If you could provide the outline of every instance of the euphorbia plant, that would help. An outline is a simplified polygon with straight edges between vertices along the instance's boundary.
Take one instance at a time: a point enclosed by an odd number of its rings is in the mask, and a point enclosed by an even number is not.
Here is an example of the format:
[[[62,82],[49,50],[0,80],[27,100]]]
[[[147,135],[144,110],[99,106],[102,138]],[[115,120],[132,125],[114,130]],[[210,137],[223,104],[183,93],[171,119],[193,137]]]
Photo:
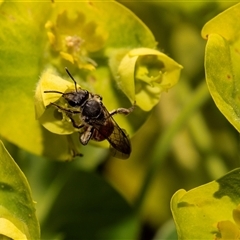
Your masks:
[[[3,92],[1,96],[1,135],[8,140],[31,152],[64,160],[71,158],[68,143],[68,136],[52,134],[44,128],[32,117],[35,115],[33,105],[33,92],[40,75],[42,76],[36,94],[35,102],[37,118],[42,115],[43,108],[44,90],[66,90],[57,76],[67,79],[64,68],[67,66],[82,88],[102,96],[107,109],[111,110],[120,107],[129,107],[135,100],[139,110],[135,112],[131,118],[126,118],[119,116],[118,124],[127,131],[130,136],[142,125],[146,118],[150,109],[158,102],[161,92],[170,88],[178,81],[181,66],[165,55],[153,49],[156,45],[155,39],[146,26],[130,12],[116,2],[81,3],[81,8],[78,3],[57,3],[26,3],[22,4],[12,3],[4,3],[1,7],[3,12],[13,11],[18,21],[9,21],[7,13],[1,20],[2,38],[1,46],[3,50],[1,69],[2,75],[1,88]],[[8,97],[17,101],[4,102]],[[30,12],[27,18],[22,18],[26,12]],[[121,19],[121,21],[112,21],[113,18]],[[48,118],[43,121],[52,122]],[[47,14],[40,14],[43,10]],[[14,64],[7,64],[11,60]]]
[[[73,159],[72,149],[81,152],[81,146],[78,139],[78,135],[66,116],[56,115],[54,109],[46,108],[50,103],[57,101],[62,97],[59,93],[49,101],[46,91],[53,90],[64,92],[74,89],[74,84],[68,80],[64,70],[66,66],[82,88],[102,96],[105,106],[110,110],[120,107],[129,107],[136,101],[137,108],[129,118],[121,116],[116,117],[118,124],[129,133],[130,137],[137,131],[147,118],[151,109],[158,103],[161,93],[168,90],[177,83],[182,66],[156,49],[156,42],[150,30],[131,12],[116,2],[54,2],[2,2],[0,6],[1,17],[0,22],[1,79],[0,84],[0,133],[1,137],[17,146],[34,154],[61,160]],[[15,214],[10,206],[5,205],[11,213],[7,219],[19,233],[18,238],[35,239],[39,237],[39,231],[32,204],[32,199],[29,197],[24,200],[33,210],[28,216],[34,218],[32,222],[21,227],[11,216]],[[4,184],[11,189],[16,188],[12,182],[7,180]],[[16,237],[6,233],[0,224],[0,234],[10,237]],[[8,193],[3,191],[3,199],[10,199]],[[8,173],[2,154],[0,161]],[[28,193],[28,186],[23,184],[22,189]],[[13,204],[18,204],[20,198],[15,198]],[[26,217],[24,212],[19,218]],[[100,146],[107,146],[104,141]],[[0,214],[3,217],[3,210]]]

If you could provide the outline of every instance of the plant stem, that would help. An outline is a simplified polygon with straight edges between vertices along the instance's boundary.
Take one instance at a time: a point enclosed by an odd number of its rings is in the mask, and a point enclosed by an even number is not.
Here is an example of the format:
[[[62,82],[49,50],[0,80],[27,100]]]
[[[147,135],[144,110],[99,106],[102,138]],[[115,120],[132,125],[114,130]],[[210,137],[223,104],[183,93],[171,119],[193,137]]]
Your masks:
[[[185,125],[187,121],[192,115],[197,110],[209,99],[210,95],[205,81],[202,82],[195,92],[193,92],[189,102],[185,105],[178,117],[174,120],[170,127],[166,129],[164,133],[158,138],[152,151],[151,161],[147,172],[135,204],[135,211],[140,212],[147,194],[150,185],[157,171],[163,162],[170,148],[172,140],[178,131]]]

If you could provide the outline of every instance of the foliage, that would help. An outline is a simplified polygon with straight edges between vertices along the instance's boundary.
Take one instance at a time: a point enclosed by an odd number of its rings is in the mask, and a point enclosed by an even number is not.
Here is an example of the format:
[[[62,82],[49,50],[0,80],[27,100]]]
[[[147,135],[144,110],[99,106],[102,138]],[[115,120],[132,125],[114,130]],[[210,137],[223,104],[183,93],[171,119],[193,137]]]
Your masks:
[[[222,2],[126,2],[120,3],[107,1],[93,2],[78,1],[72,2],[51,1],[39,2],[9,2],[0,4],[0,66],[1,70],[0,89],[0,135],[5,147],[1,144],[0,164],[2,170],[0,176],[1,187],[0,236],[12,238],[39,239],[39,224],[41,225],[41,239],[178,239],[204,239],[239,239],[239,171],[237,134],[239,130],[238,91],[238,60],[239,56],[238,21],[239,4],[230,7],[234,3]],[[75,86],[65,71],[67,66],[79,87],[102,96],[104,105],[110,110],[120,107],[130,107],[135,101],[137,106],[131,115],[113,117],[116,121],[131,137],[132,153],[128,161],[117,160],[109,155],[107,142],[92,142],[83,148],[79,142],[79,135],[67,116],[48,105],[52,102],[69,107],[59,94],[43,92],[53,90],[64,92],[73,91]],[[205,69],[203,68],[205,43],[200,36],[201,28],[203,38],[207,39],[205,54]],[[82,153],[84,157],[65,162],[73,159],[73,152]],[[21,168],[16,165],[6,148]],[[178,84],[182,67],[184,67]]]
[[[63,160],[72,158],[72,148],[77,148],[71,142],[77,141],[78,135],[60,136],[45,130],[33,117],[34,113],[32,107],[33,91],[40,73],[46,71],[55,71],[54,75],[66,74],[63,69],[67,67],[83,87],[94,93],[101,93],[105,104],[108,109],[114,109],[118,107],[118,101],[129,104],[118,88],[122,86],[126,89],[128,85],[133,84],[135,79],[134,72],[136,68],[130,68],[131,77],[124,81],[118,80],[118,85],[114,84],[112,76],[119,79],[125,70],[117,70],[121,60],[130,50],[141,47],[154,48],[156,43],[152,34],[144,24],[130,12],[115,2],[90,4],[82,3],[80,8],[78,3],[73,4],[42,2],[42,3],[29,2],[24,4],[16,3],[3,3],[1,7],[3,15],[0,22],[2,31],[1,40],[1,64],[2,80],[0,86],[3,92],[1,96],[1,119],[1,134],[4,138],[33,153],[52,157]],[[172,60],[169,67],[169,61],[167,56],[160,61],[153,58],[147,63],[141,77],[136,78],[140,82],[137,92],[149,85],[147,91],[155,92],[155,98],[159,96],[162,91],[161,80],[170,71],[175,70],[174,63],[180,72],[181,67]],[[118,123],[131,135],[142,125],[147,116],[141,109],[143,103],[139,102],[139,111],[133,114],[138,120],[138,124],[134,123],[120,115]],[[37,111],[43,108],[42,100],[45,88],[37,88],[35,103]],[[142,56],[142,60],[138,62],[141,69],[149,50],[145,49],[144,53],[139,52]],[[132,87],[127,96],[133,104],[135,91]],[[46,84],[47,90],[53,90],[59,82],[58,78],[55,84]],[[147,69],[155,67],[154,72],[160,71],[162,75],[152,77],[152,72]],[[150,109],[157,104],[156,100],[147,104],[143,109]],[[126,24],[128,28],[124,30],[125,36],[119,36],[120,32],[114,30],[125,28]],[[4,99],[13,98],[17,95],[19,101],[4,101]],[[114,16],[122,20],[109,24]],[[172,81],[176,83],[179,76],[178,72]],[[44,116],[44,122],[51,122],[53,117],[49,119]],[[168,84],[164,90],[170,88],[173,84]],[[37,112],[37,116],[42,116],[42,112]],[[11,22],[11,17],[17,20]],[[158,82],[154,86],[152,82]],[[14,121],[18,115],[18,121]],[[49,76],[48,79],[55,79]],[[46,14],[41,14],[42,10]],[[135,60],[137,56],[133,55]]]
[[[172,209],[176,223],[179,239],[239,239],[240,234],[239,227],[239,212],[240,194],[238,189],[239,175],[239,170],[238,168],[216,181],[192,190],[187,193],[183,190],[178,191],[173,197],[172,202]],[[238,24],[236,24],[240,8],[240,4],[237,4],[217,16],[211,20],[203,27],[202,36],[208,40],[205,55],[205,64],[206,80],[211,94],[217,106],[234,127],[239,131],[239,114],[238,105],[239,100],[238,93],[239,89],[238,85],[239,71],[238,63],[239,57],[238,51],[239,47]]]
[[[239,120],[239,100],[238,93],[239,91],[238,80],[240,76],[240,71],[238,66],[239,58],[239,52],[240,42],[238,34],[240,25],[235,23],[238,21],[238,14],[240,10],[240,5],[237,4],[217,16],[205,25],[202,31],[202,36],[207,39],[205,62],[206,78],[210,92],[217,106],[224,115],[237,130],[240,131]]]
[[[179,239],[211,239],[215,236],[215,239],[238,239],[240,234],[239,227],[239,210],[240,194],[238,188],[240,169],[236,169],[216,181],[203,185],[188,192],[180,190],[174,194],[172,201],[172,209],[177,228]]]
[[[35,204],[32,199],[30,188],[24,175],[17,165],[6,150],[0,141],[0,153],[1,159],[0,163],[1,169],[0,180],[1,178],[0,185],[1,190],[0,193],[1,194],[0,203],[1,207],[0,208],[1,215],[0,220],[0,233],[5,236],[11,239],[38,239],[40,236],[40,232],[38,222],[36,217],[35,208]]]

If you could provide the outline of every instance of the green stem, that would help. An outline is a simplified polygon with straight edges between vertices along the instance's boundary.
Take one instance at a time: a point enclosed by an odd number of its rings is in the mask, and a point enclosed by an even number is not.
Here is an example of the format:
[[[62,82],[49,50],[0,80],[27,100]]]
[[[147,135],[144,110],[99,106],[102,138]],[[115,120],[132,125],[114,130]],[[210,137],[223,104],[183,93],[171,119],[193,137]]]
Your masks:
[[[186,104],[177,118],[173,122],[170,127],[166,129],[164,133],[158,138],[155,144],[154,148],[152,152],[153,154],[151,157],[151,162],[142,185],[140,192],[135,204],[135,208],[138,213],[141,209],[147,194],[147,192],[154,176],[166,157],[170,148],[172,140],[178,131],[186,124],[187,120],[191,117],[193,113],[197,110],[209,99],[210,95],[205,81],[203,81],[201,85],[197,89],[197,90],[192,93],[191,100]]]

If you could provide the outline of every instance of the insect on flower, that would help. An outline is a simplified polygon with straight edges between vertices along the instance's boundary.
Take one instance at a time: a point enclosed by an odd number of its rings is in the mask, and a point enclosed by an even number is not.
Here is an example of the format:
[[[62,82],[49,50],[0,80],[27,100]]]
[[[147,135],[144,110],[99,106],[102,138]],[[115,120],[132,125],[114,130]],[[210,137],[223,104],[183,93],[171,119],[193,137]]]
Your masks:
[[[122,114],[127,115],[134,110],[135,105],[129,108],[119,108],[109,112],[103,104],[102,102],[102,98],[100,95],[91,93],[86,90],[77,87],[77,84],[75,80],[68,70],[66,67],[66,71],[74,83],[75,87],[74,91],[66,92],[64,93],[59,91],[51,90],[44,91],[44,93],[55,93],[62,94],[62,97],[65,99],[69,106],[67,109],[55,103],[50,104],[66,114],[72,122],[74,128],[77,128],[79,131],[79,138],[80,142],[84,145],[88,144],[89,140],[102,141],[107,139],[110,144],[110,149],[113,156],[120,158],[125,159],[129,157],[131,152],[131,144],[129,139],[127,135],[124,130],[120,128],[113,118],[112,116],[116,114]]]

